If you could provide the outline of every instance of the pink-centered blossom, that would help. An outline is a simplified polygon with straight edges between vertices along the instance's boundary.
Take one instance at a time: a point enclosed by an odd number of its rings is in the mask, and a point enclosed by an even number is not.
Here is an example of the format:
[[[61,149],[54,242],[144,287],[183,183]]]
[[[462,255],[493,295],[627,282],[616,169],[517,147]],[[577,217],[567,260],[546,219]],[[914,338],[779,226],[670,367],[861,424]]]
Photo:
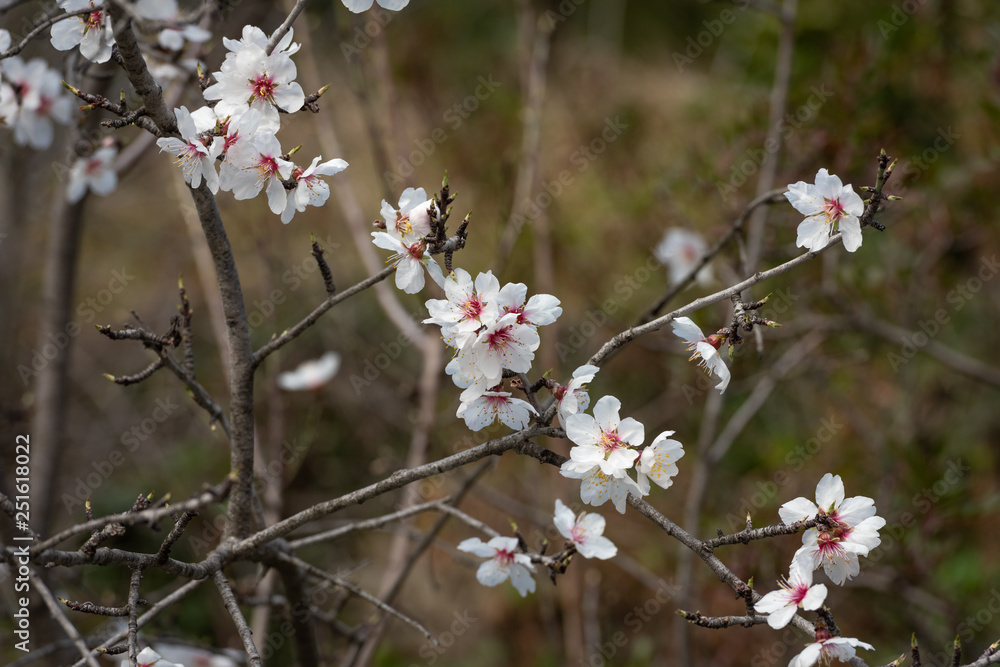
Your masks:
[[[58,6],[69,13],[91,8],[93,11],[63,19],[53,24],[50,33],[52,46],[59,51],[67,51],[79,46],[81,54],[91,62],[102,63],[109,60],[115,43],[109,14],[106,9],[101,9],[102,3],[91,0],[58,0]]]
[[[315,157],[309,167],[303,169],[295,165],[289,178],[296,186],[287,193],[286,206],[281,216],[282,222],[286,224],[290,222],[296,212],[304,212],[307,206],[314,206],[318,207],[324,205],[329,197],[330,191],[329,185],[319,177],[335,175],[347,168],[348,163],[342,159],[334,159],[320,163],[321,157]]]
[[[408,294],[414,294],[423,289],[425,283],[424,274],[424,267],[435,283],[441,286],[444,282],[444,276],[440,267],[427,250],[426,242],[420,240],[409,242],[405,242],[385,232],[372,232],[373,242],[376,246],[394,252],[387,261],[396,267],[395,280],[396,287]]]
[[[730,382],[730,372],[718,351],[723,341],[722,337],[714,334],[706,337],[700,328],[688,317],[677,317],[671,323],[674,334],[686,341],[688,350],[692,352],[690,360],[699,359],[698,364],[706,371],[709,376],[716,375],[719,379],[719,383],[715,386],[722,394]]]
[[[566,386],[557,385],[553,392],[558,404],[558,412],[560,423],[564,425],[570,416],[584,411],[589,407],[590,399],[587,387],[599,371],[599,367],[592,365],[583,365],[575,370],[571,379]]]
[[[598,465],[604,474],[615,477],[619,477],[632,466],[639,453],[636,448],[642,444],[644,437],[644,426],[632,417],[621,419],[619,415],[621,404],[619,400],[612,396],[604,396],[594,405],[593,416],[578,413],[569,417],[565,424],[565,430],[568,438],[577,445],[570,450],[570,459],[580,464]]]
[[[423,188],[407,188],[402,193],[398,202],[398,209],[394,208],[386,201],[382,200],[380,212],[383,217],[387,233],[402,240],[411,240],[415,241],[426,236],[430,233],[430,217],[429,210],[432,200],[428,198]]]
[[[224,138],[203,134],[212,130],[215,124],[199,126],[185,106],[175,110],[180,138],[173,137],[157,139],[157,146],[176,157],[175,163],[181,168],[185,181],[193,188],[198,188],[203,178],[207,187],[214,195],[219,189],[219,177],[215,168],[215,160],[222,152],[224,145]]]
[[[256,197],[265,187],[270,209],[276,214],[281,214],[286,207],[287,193],[283,181],[290,177],[295,165],[284,158],[279,142],[275,135],[260,128],[254,135],[236,143],[227,150],[226,159],[222,166],[221,181],[232,189],[235,199],[242,200]]]
[[[70,169],[67,190],[67,200],[71,203],[75,203],[81,200],[88,189],[93,193],[103,196],[109,194],[116,188],[118,180],[113,164],[119,150],[111,145],[96,149],[90,156],[79,158]]]
[[[606,524],[605,520],[601,515],[590,513],[581,513],[577,515],[559,499],[555,499],[555,507],[554,524],[559,531],[567,540],[573,544],[580,555],[586,558],[608,559],[614,557],[617,553],[617,548],[608,538],[603,536]]]
[[[526,401],[515,398],[508,392],[494,390],[485,392],[471,401],[462,402],[455,416],[462,418],[471,430],[478,431],[498,420],[507,426],[515,430],[521,430],[527,427],[532,415],[538,414],[532,405]]]
[[[54,137],[53,121],[65,125],[71,121],[74,107],[72,98],[62,86],[59,72],[50,68],[42,58],[36,58],[27,63],[15,56],[0,62],[0,67],[8,92],[0,106],[4,107],[0,112],[6,119],[6,124],[13,129],[15,142],[20,145],[27,145],[37,150],[43,150],[50,146]]]
[[[841,234],[845,249],[854,253],[862,244],[860,217],[864,211],[864,202],[850,184],[844,185],[838,176],[829,174],[825,167],[817,172],[814,185],[801,181],[788,185],[788,191],[783,194],[796,210],[807,217],[798,227],[796,245],[815,252],[827,246],[836,228]]]
[[[675,285],[679,283],[689,275],[701,261],[708,249],[703,237],[696,232],[679,228],[673,228],[668,230],[658,245],[654,248],[653,253],[659,262],[668,268],[670,285]],[[712,281],[711,265],[706,265],[697,272],[696,281],[703,285]]]
[[[810,667],[818,663],[825,666],[831,664],[835,659],[841,662],[848,662],[856,656],[856,648],[860,647],[869,650],[874,650],[873,646],[854,638],[840,637],[831,637],[829,631],[825,628],[818,628],[816,634],[816,641],[806,645],[805,649],[790,660],[789,667]]]
[[[821,516],[825,522],[804,532],[802,540],[803,544],[792,559],[806,569],[818,569],[821,565],[832,581],[840,585],[859,573],[859,556],[867,556],[869,552],[880,544],[879,529],[885,525],[885,520],[875,515],[876,510],[873,499],[860,496],[845,499],[844,485],[840,477],[827,472],[816,487],[816,504],[801,496],[784,504],[779,508],[779,515],[785,524]]]
[[[780,589],[766,594],[754,605],[757,612],[768,614],[767,623],[776,630],[786,626],[799,608],[807,610],[815,610],[820,608],[825,600],[828,592],[824,584],[812,585],[813,569],[805,568],[793,561],[791,565],[788,579],[779,581]]]
[[[443,328],[443,337],[456,348],[460,348],[483,327],[495,321],[498,313],[496,298],[501,286],[492,272],[480,273],[474,281],[468,272],[460,268],[456,268],[443,282],[446,299],[432,299],[424,302],[430,316],[422,322],[426,324],[435,324]]]
[[[287,52],[276,50],[269,55],[259,44],[260,38],[252,37],[244,41],[236,42],[229,40],[225,42],[231,52],[221,66],[219,71],[214,73],[217,82],[205,89],[204,94],[206,100],[219,100],[215,108],[219,116],[238,115],[248,109],[257,109],[261,114],[260,131],[276,133],[280,125],[279,109],[289,113],[299,110],[304,105],[305,97],[301,86],[294,81],[298,71]],[[244,34],[257,35],[252,29],[248,34],[246,28]],[[290,40],[291,30],[285,38]]]
[[[518,540],[513,537],[494,537],[486,544],[479,538],[469,538],[460,543],[457,548],[488,560],[481,564],[477,571],[477,580],[485,586],[496,586],[509,578],[516,590],[524,597],[530,592],[535,592],[536,583],[531,575],[534,568],[529,557],[525,554],[518,552]]]
[[[510,312],[479,331],[475,337],[470,337],[458,351],[459,367],[462,375],[475,381],[462,395],[462,401],[471,400],[477,393],[500,383],[505,368],[517,373],[529,372],[535,352],[541,342],[535,328],[517,323],[518,314]]]

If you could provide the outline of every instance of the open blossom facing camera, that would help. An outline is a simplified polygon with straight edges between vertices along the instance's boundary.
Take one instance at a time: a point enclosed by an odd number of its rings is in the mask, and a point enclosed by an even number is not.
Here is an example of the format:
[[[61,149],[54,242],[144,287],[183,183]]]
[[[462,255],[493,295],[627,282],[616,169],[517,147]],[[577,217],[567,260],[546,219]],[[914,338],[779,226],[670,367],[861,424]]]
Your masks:
[[[700,262],[707,250],[707,246],[701,235],[695,232],[679,228],[673,228],[668,230],[658,245],[654,248],[653,252],[659,262],[668,268],[670,284],[676,285],[691,273]],[[703,285],[711,282],[712,278],[711,266],[707,265],[697,272],[696,281]]]
[[[316,390],[325,384],[336,374],[340,367],[341,361],[340,355],[332,351],[328,351],[320,359],[307,361],[298,366],[295,370],[281,373],[277,378],[277,382],[280,388],[289,391]]]
[[[560,499],[556,499],[555,506],[554,525],[565,538],[574,545],[578,553],[586,558],[609,559],[617,555],[617,548],[608,538],[603,536],[606,523],[602,516],[591,513],[582,513],[577,516]]]
[[[827,596],[827,587],[822,584],[812,585],[813,570],[793,561],[791,565],[788,579],[779,582],[782,589],[765,594],[755,605],[756,611],[768,614],[767,623],[775,630],[786,626],[799,608],[812,611],[820,608]]]
[[[679,317],[670,322],[674,334],[686,341],[688,350],[692,352],[691,361],[700,357],[699,365],[705,369],[709,376],[716,375],[720,379],[716,387],[722,394],[730,382],[730,372],[718,351],[723,341],[722,337],[715,334],[706,337],[700,328],[688,317]]]
[[[81,54],[90,61],[97,63],[104,63],[110,59],[114,40],[109,12],[100,8],[102,3],[89,0],[59,0],[58,4],[60,8],[70,13],[92,8],[91,12],[71,17],[53,24],[51,30],[51,45],[58,50],[66,51],[79,46]]]
[[[276,133],[280,125],[278,109],[291,113],[300,109],[304,105],[305,97],[301,86],[294,81],[298,71],[288,54],[294,52],[290,46],[292,31],[288,33],[269,56],[260,42],[266,46],[266,38],[260,29],[247,25],[244,29],[244,39],[240,41],[225,40],[225,44],[231,52],[221,66],[220,71],[213,73],[217,82],[204,90],[205,100],[219,100],[215,108],[219,116],[237,115],[249,109],[259,110],[262,117],[260,130]]]
[[[844,247],[850,252],[856,251],[862,244],[860,217],[864,211],[864,203],[860,196],[855,193],[851,185],[843,185],[839,176],[830,175],[825,168],[818,171],[813,185],[801,181],[789,185],[785,196],[795,209],[807,217],[798,227],[796,245],[815,252],[827,246],[836,226],[842,235]]]
[[[113,163],[118,153],[118,149],[112,146],[107,146],[96,149],[90,156],[79,158],[70,169],[67,191],[67,200],[71,203],[75,203],[82,199],[88,189],[96,194],[103,196],[111,193],[117,186],[117,175],[113,168]]]
[[[641,423],[630,417],[620,419],[619,414],[621,402],[613,396],[604,396],[598,401],[593,410],[594,416],[580,414],[570,415],[565,425],[567,437],[575,444],[570,453],[571,460],[581,463],[599,466],[606,475],[618,476],[631,467],[639,453],[635,448],[640,446],[644,439],[644,428]]]
[[[804,650],[790,660],[789,667],[810,667],[818,663],[825,666],[831,664],[834,659],[843,662],[848,662],[856,656],[856,648],[860,647],[869,650],[874,650],[874,646],[853,638],[839,637],[831,637],[829,631],[825,628],[818,628],[816,634],[816,641],[808,644]]]
[[[534,568],[527,554],[518,553],[518,540],[513,537],[494,537],[487,544],[478,538],[469,538],[459,544],[457,549],[488,559],[477,569],[477,580],[485,586],[496,586],[509,578],[516,590],[524,597],[530,592],[535,592],[536,583],[531,575]]]
[[[845,499],[844,485],[840,477],[827,473],[816,486],[816,504],[801,496],[782,505],[778,513],[785,525],[819,516],[825,517],[827,523],[807,530],[802,536],[803,545],[796,553],[792,560],[804,568],[813,570],[823,566],[826,573],[834,583],[840,585],[859,573],[859,555],[865,556],[881,542],[877,531],[885,525],[885,520],[875,515],[876,510],[873,499],[860,496]]]

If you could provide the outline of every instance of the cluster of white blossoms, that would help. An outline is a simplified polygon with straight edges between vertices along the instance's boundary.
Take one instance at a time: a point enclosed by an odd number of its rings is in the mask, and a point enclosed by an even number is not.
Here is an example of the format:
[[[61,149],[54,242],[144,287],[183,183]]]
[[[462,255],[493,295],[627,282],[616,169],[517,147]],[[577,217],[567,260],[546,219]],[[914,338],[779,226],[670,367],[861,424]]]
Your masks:
[[[51,145],[54,135],[53,122],[67,124],[72,120],[73,101],[62,85],[60,74],[39,57],[26,62],[16,55],[0,62],[0,124],[13,131],[15,144],[42,151]],[[11,45],[11,37],[8,31],[0,29],[0,53],[7,51]]]
[[[293,113],[303,106],[305,99],[301,86],[294,81],[297,71],[290,56],[299,50],[290,29],[269,55],[266,50],[269,37],[258,27],[244,26],[241,40],[222,40],[229,52],[219,71],[213,74],[217,82],[204,90],[204,97],[216,103],[190,112],[184,107],[175,110],[181,138],[161,138],[156,141],[161,149],[174,155],[186,182],[196,189],[203,182],[214,195],[220,190],[232,192],[236,200],[251,199],[266,190],[269,207],[285,224],[308,206],[323,206],[329,197],[329,185],[319,177],[337,174],[349,165],[342,158],[323,161],[317,156],[306,169],[296,165],[282,149],[276,135],[280,125],[279,112]]]
[[[628,495],[639,497],[649,495],[650,479],[665,489],[672,485],[674,476],[679,473],[675,462],[685,454],[681,443],[670,438],[674,431],[664,431],[640,452],[639,448],[644,440],[644,426],[632,417],[620,418],[620,401],[612,396],[604,396],[594,405],[593,416],[582,413],[570,414],[564,423],[567,436],[575,445],[570,452],[570,458],[562,465],[560,473],[567,478],[583,480],[581,487],[581,499],[586,503],[598,506],[611,499],[618,512],[624,513]],[[637,476],[634,481],[627,473],[634,466]]]
[[[509,579],[511,583],[523,597],[536,590],[536,583],[532,575],[534,568],[531,557],[525,553],[521,552],[517,538],[497,536],[485,543],[479,538],[469,538],[459,544],[458,549],[486,559],[477,569],[477,579],[485,586],[495,586]],[[604,518],[596,514],[584,513],[577,515],[558,498],[555,505],[554,525],[565,539],[568,548],[585,558],[608,559],[617,555],[617,548],[612,541],[603,535],[606,524]]]
[[[859,556],[866,556],[881,543],[877,532],[887,522],[877,515],[873,499],[861,496],[846,498],[842,479],[827,472],[816,487],[816,502],[800,497],[783,504],[779,510],[779,516],[786,525],[815,518],[823,522],[803,533],[801,546],[793,556],[788,579],[779,583],[782,589],[765,594],[755,605],[756,611],[767,613],[769,625],[777,630],[786,626],[798,609],[815,610],[821,607],[827,595],[827,587],[822,584],[812,585],[813,571],[822,567],[832,582],[840,586],[859,573]],[[835,658],[845,662],[856,656],[855,647],[873,650],[873,646],[852,638],[832,637],[821,629],[817,631],[816,640],[790,662],[790,667],[808,667],[819,661],[825,665]]]

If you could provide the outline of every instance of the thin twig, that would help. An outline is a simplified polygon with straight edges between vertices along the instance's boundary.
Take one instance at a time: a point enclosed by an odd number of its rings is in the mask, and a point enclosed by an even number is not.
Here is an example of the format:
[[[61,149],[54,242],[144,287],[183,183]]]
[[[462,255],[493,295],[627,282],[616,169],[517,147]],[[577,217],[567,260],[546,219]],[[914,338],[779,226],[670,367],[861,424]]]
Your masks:
[[[131,667],[136,667],[137,663],[138,649],[138,619],[139,589],[142,577],[143,571],[141,567],[137,567],[132,569],[129,588],[128,603],[128,658]]]
[[[236,600],[231,587],[224,573],[220,570],[214,574],[213,579],[219,591],[224,603],[232,618],[240,636],[251,667],[262,667],[263,663],[254,643],[251,631],[242,613]]]
[[[63,608],[39,576],[29,569],[29,575],[32,580],[34,588],[38,591],[53,617],[63,629],[84,658],[80,661],[92,667],[101,667],[88,650],[85,641],[67,617]]]

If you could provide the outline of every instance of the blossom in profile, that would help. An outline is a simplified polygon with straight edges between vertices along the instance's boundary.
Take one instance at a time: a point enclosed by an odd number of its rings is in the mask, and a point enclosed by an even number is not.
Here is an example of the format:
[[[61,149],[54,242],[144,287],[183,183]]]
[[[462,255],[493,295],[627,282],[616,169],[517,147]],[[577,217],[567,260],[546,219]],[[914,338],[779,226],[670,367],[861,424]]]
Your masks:
[[[679,228],[672,228],[667,231],[658,245],[654,248],[653,253],[659,262],[668,268],[670,285],[677,285],[693,271],[707,251],[707,245],[702,236],[696,232]],[[703,285],[711,282],[713,275],[709,264],[700,269],[695,277],[698,283]]]
[[[203,177],[206,185],[213,194],[218,192],[220,182],[215,167],[216,158],[221,154],[225,143],[223,137],[213,136],[207,146],[201,133],[214,129],[214,123],[199,127],[187,108],[183,106],[175,110],[180,137],[159,138],[156,142],[160,149],[176,156],[175,164],[181,167],[185,182],[193,188],[199,188]]]
[[[67,200],[71,203],[75,203],[81,200],[88,189],[93,193],[103,196],[111,193],[117,186],[117,175],[113,168],[113,163],[118,153],[118,149],[113,146],[104,146],[94,151],[90,156],[79,158],[70,169],[67,190]]]
[[[812,570],[822,567],[833,582],[841,585],[859,573],[859,556],[865,556],[881,542],[878,531],[886,523],[884,518],[875,515],[876,509],[871,498],[860,496],[845,499],[844,485],[840,477],[827,472],[816,487],[816,504],[801,496],[779,507],[779,515],[785,524],[818,517],[823,519],[823,523],[806,531],[802,539],[803,546],[794,555],[793,560],[804,568]]]
[[[587,387],[599,371],[599,367],[587,364],[577,368],[573,373],[573,377],[567,385],[557,385],[553,392],[558,402],[558,413],[560,421],[564,426],[570,416],[584,411],[589,407],[590,399]]]
[[[689,317],[677,317],[671,323],[674,334],[686,341],[688,350],[692,352],[691,360],[700,359],[698,363],[710,376],[715,375],[719,378],[719,383],[715,386],[722,394],[730,382],[730,372],[718,351],[723,341],[723,337],[715,334],[706,337],[699,327]]]
[[[518,540],[513,537],[501,537],[497,536],[484,544],[480,538],[469,538],[458,544],[458,549],[486,559],[477,570],[477,580],[485,586],[496,586],[509,578],[516,590],[524,597],[530,592],[534,592],[537,584],[530,573],[535,570],[527,554],[518,553]]]
[[[637,462],[637,483],[644,495],[648,495],[650,487],[649,480],[651,479],[663,489],[669,488],[673,482],[672,478],[679,473],[676,461],[684,456],[683,445],[678,441],[669,438],[675,431],[664,431],[657,436],[652,443],[643,449]]]
[[[374,0],[342,0],[344,5],[351,11],[355,13],[364,12],[372,7]],[[378,0],[378,5],[383,8],[394,11],[398,11],[407,6],[410,0]]]
[[[844,185],[838,176],[829,174],[824,167],[817,172],[814,185],[801,181],[789,185],[784,195],[796,210],[807,217],[798,227],[796,245],[815,252],[827,246],[835,230],[841,232],[844,246],[850,252],[856,251],[862,244],[860,217],[864,211],[864,202],[850,184]]]
[[[860,647],[869,650],[874,650],[873,646],[854,638],[840,637],[832,637],[826,628],[818,628],[816,634],[816,641],[807,645],[805,649],[790,660],[789,667],[810,667],[818,663],[825,666],[829,664],[835,659],[841,662],[848,662],[856,656],[856,648]]]
[[[328,351],[321,358],[304,362],[294,370],[281,373],[277,379],[278,386],[284,390],[291,391],[316,390],[328,382],[338,372],[341,362],[340,355],[332,351]]]
[[[554,525],[565,538],[574,545],[578,553],[585,558],[610,559],[617,554],[617,548],[609,538],[603,536],[606,523],[602,516],[591,513],[580,513],[577,517],[560,499],[556,499],[555,506]]]
[[[286,205],[281,217],[282,222],[286,224],[290,222],[296,212],[304,212],[307,206],[323,206],[329,197],[330,191],[329,185],[319,176],[332,176],[347,168],[348,163],[342,159],[337,158],[320,163],[321,157],[315,157],[309,167],[303,169],[297,166],[293,168],[290,179],[296,186],[287,193]]]
[[[444,275],[439,265],[431,256],[427,249],[426,242],[422,240],[409,242],[404,241],[385,232],[372,232],[373,242],[376,246],[394,252],[387,261],[396,267],[395,282],[397,288],[408,294],[414,294],[420,291],[425,286],[424,268],[439,287],[444,285]]]
[[[768,593],[755,603],[756,611],[768,614],[767,622],[775,630],[786,626],[799,608],[812,611],[820,608],[827,596],[827,587],[823,584],[812,585],[813,570],[793,561],[791,565],[788,579],[779,582],[780,589]]]
[[[69,14],[92,7],[93,11],[58,21],[51,26],[50,40],[53,47],[60,51],[67,51],[79,46],[81,54],[90,61],[97,63],[105,63],[110,59],[114,42],[110,16],[106,9],[102,9],[103,3],[87,0],[58,0],[58,6]]]

